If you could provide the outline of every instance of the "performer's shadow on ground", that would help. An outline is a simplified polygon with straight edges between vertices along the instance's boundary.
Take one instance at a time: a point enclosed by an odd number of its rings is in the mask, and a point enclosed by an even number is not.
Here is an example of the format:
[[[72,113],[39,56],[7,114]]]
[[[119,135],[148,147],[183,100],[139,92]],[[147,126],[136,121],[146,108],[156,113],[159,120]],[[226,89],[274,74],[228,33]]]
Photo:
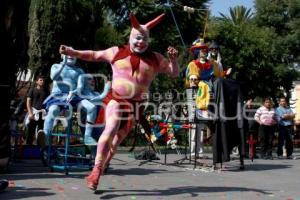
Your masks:
[[[223,164],[222,168],[218,168],[214,170],[216,171],[220,170],[226,172],[226,171],[230,172],[247,171],[265,171],[270,170],[285,169],[292,168],[292,165],[282,164],[262,164],[258,163],[252,164],[245,164],[245,168],[242,170],[240,169],[238,165],[235,165],[231,163],[230,164],[227,163]]]
[[[101,195],[101,199],[117,199],[121,197],[130,196],[140,196],[138,197],[147,196],[156,196],[160,197],[162,196],[167,197],[165,196],[170,196],[170,198],[173,196],[186,194],[190,194],[190,197],[201,197],[201,193],[213,193],[234,192],[253,192],[265,195],[269,195],[273,193],[262,190],[254,188],[234,187],[223,187],[211,186],[213,187],[205,186],[185,186],[183,187],[177,187],[164,189],[142,190],[99,190],[95,191],[95,194],[99,194]],[[121,194],[120,195],[121,192],[125,192]],[[112,194],[114,193],[119,193],[117,194]]]
[[[33,179],[31,180],[38,179],[58,179],[71,178],[75,178],[82,179],[83,180],[86,175],[89,171],[83,174],[80,174],[75,171],[71,171],[69,175],[64,175],[64,172],[60,171],[55,172],[51,173],[48,173],[49,169],[48,171],[45,171],[43,172],[48,174],[42,174],[38,173],[34,174],[35,173],[27,174],[13,174],[12,176],[13,176],[15,181],[22,180]],[[10,174],[6,174],[6,175],[1,176],[1,178],[11,179],[11,176]],[[80,172],[82,172],[81,170]]]
[[[31,188],[29,189],[24,186],[20,186],[16,185],[18,186],[8,188],[7,190],[1,193],[1,198],[8,200],[11,199],[24,199],[33,197],[38,198],[38,197],[42,198],[46,198],[48,195],[48,197],[53,196],[56,194],[50,190],[52,189],[50,188],[40,188],[42,187],[36,188]],[[16,192],[17,194],[17,195],[15,194]]]
[[[285,169],[292,168],[292,165],[284,164],[275,164],[277,163],[271,164],[264,164],[257,163],[253,164],[247,165],[245,167],[245,171],[263,171],[270,170]]]
[[[153,169],[137,168],[133,168],[127,169],[129,168],[123,169],[114,169],[112,168],[108,170],[107,175],[121,176],[136,175],[148,175],[162,173],[177,173],[180,171],[173,171],[171,172],[167,169]]]

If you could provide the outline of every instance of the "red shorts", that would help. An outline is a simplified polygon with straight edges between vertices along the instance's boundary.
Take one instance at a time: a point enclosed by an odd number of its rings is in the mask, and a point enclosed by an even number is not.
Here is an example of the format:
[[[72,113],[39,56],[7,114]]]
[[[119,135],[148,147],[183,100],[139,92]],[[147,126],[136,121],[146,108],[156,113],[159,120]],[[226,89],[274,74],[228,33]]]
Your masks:
[[[104,124],[105,122],[105,110],[108,103],[112,100],[114,100],[122,104],[120,109],[124,111],[126,110],[129,112],[123,112],[121,118],[122,116],[122,118],[119,130],[124,128],[130,126],[131,123],[128,122],[131,122],[125,119],[125,118],[132,114],[140,119],[140,116],[143,115],[144,109],[145,107],[139,105],[143,102],[141,101],[136,101],[128,99],[122,99],[117,93],[110,90],[110,91],[104,99],[103,98],[102,105],[103,105],[100,109],[95,123],[98,124]],[[133,111],[132,109],[133,107]]]

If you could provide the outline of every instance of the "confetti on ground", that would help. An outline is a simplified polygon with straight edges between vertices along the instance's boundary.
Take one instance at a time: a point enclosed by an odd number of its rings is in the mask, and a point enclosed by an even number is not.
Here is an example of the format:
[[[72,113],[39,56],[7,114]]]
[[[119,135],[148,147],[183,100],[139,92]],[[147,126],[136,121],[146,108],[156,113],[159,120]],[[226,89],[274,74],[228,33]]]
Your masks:
[[[209,172],[213,172],[214,170],[215,169],[208,167],[209,168],[202,167],[204,168],[194,169],[197,171],[208,173]]]
[[[99,189],[101,190],[105,190],[107,187],[109,189],[111,187],[102,186],[101,185]]]
[[[55,184],[52,186],[60,192],[64,192],[64,188],[58,185],[59,184]]]

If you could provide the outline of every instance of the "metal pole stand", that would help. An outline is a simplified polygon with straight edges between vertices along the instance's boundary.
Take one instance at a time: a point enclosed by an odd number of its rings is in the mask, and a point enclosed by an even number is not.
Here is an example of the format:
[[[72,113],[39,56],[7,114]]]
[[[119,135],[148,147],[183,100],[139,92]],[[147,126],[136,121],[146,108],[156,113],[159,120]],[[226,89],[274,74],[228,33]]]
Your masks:
[[[81,144],[78,146],[70,146],[70,142],[71,138],[81,138],[82,136],[80,133],[79,127],[74,131],[73,122],[77,119],[76,118],[68,120],[68,126],[65,132],[60,132],[50,133],[48,137],[48,153],[47,157],[50,170],[52,172],[55,170],[59,170],[64,171],[67,176],[70,169],[91,169],[92,167],[91,157],[86,157],[85,152],[86,148],[83,153],[81,148],[85,148],[85,146]],[[64,146],[60,148],[56,147],[52,147],[52,136],[56,136],[64,138]]]

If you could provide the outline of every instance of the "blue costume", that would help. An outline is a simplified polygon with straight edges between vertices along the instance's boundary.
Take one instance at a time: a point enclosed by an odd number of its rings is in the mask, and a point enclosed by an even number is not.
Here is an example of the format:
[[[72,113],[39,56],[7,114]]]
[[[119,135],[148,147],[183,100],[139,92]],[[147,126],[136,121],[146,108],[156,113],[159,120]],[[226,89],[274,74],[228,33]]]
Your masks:
[[[53,128],[54,122],[56,118],[60,115],[61,110],[68,110],[68,118],[72,117],[73,106],[76,106],[80,99],[76,98],[72,99],[73,100],[67,103],[67,98],[70,91],[77,89],[77,81],[79,76],[85,72],[82,69],[76,66],[75,67],[76,59],[72,57],[63,55],[63,61],[58,64],[53,64],[51,68],[50,78],[53,80],[53,84],[51,94],[44,100],[43,104],[47,111],[47,115],[45,119],[44,126],[44,134],[49,135]]]
[[[75,99],[75,101],[79,100],[78,109],[78,110],[81,116],[83,112],[83,110],[86,114],[84,143],[87,145],[97,145],[97,142],[92,136],[93,129],[94,125],[97,115],[99,106],[102,100],[107,94],[109,91],[111,86],[110,81],[106,83],[103,91],[101,94],[98,92],[94,90],[94,84],[95,82],[93,76],[90,74],[81,74],[78,79],[77,88],[69,93],[68,100],[74,101],[73,99]]]

